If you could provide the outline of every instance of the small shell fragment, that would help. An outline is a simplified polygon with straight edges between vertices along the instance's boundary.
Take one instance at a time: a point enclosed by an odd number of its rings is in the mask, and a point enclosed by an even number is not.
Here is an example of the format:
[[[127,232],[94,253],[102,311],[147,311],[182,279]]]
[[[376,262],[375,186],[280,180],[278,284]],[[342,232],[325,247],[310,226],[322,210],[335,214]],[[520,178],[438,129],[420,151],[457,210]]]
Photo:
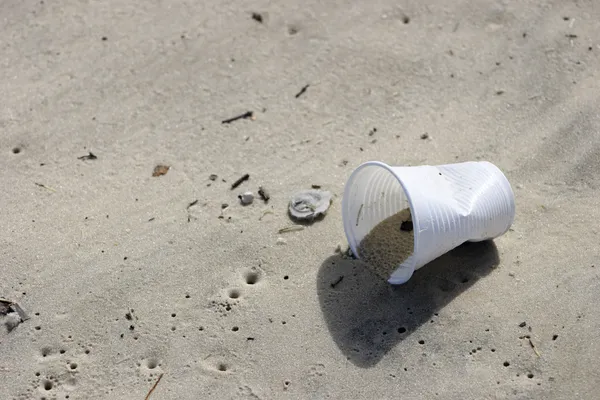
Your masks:
[[[248,191],[241,194],[237,197],[239,198],[242,205],[248,205],[252,203],[254,199],[254,196],[252,192]]]
[[[320,215],[325,214],[331,203],[332,197],[331,192],[311,189],[312,190],[304,190],[297,193],[291,199],[289,206],[289,212],[292,217],[296,219],[301,219],[312,220]]]
[[[164,175],[170,170],[170,166],[160,164],[155,167],[152,174],[153,177],[156,177]]]

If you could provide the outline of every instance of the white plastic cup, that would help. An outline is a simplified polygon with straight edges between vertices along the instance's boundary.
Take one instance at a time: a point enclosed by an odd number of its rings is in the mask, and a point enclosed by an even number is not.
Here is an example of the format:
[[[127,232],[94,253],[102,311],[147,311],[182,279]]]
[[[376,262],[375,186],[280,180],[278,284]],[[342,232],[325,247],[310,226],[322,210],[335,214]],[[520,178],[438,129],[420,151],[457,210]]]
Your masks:
[[[372,160],[357,167],[348,180],[345,189],[342,204],[342,212],[345,232],[352,252],[359,258],[358,246],[363,238],[381,221],[408,207],[412,215],[414,239],[414,251],[392,274],[387,281],[392,284],[401,284],[407,282],[415,271],[440,256],[467,241],[482,241],[495,238],[507,232],[514,220],[515,212],[514,194],[506,177],[496,166],[488,162],[468,162],[436,166],[394,167]]]

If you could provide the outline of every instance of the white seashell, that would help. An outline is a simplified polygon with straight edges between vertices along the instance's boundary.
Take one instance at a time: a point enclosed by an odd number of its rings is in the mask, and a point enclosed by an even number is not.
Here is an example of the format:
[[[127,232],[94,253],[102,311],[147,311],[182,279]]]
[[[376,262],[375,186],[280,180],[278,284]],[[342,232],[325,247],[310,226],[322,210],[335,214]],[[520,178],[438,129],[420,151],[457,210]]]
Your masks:
[[[332,197],[331,192],[325,191],[310,189],[312,190],[306,190],[296,193],[292,198],[289,205],[289,211],[291,216],[297,219],[314,219],[320,215],[325,214],[331,203]]]

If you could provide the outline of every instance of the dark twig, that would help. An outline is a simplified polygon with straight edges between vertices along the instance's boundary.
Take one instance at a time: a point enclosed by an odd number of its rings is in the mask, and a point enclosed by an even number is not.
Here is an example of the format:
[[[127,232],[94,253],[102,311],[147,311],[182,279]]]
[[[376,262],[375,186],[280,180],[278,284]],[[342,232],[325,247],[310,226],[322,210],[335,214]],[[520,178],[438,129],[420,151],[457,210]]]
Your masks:
[[[56,192],[56,190],[50,187],[40,183],[34,182],[34,184],[45,189],[49,190],[53,192]]]
[[[365,204],[361,204],[360,208],[357,215],[356,221],[356,225],[358,228],[360,217],[361,216],[364,205]]]
[[[187,209],[188,209],[193,206],[197,204],[199,200],[197,199],[192,202],[188,204]]]
[[[304,86],[303,86],[299,92],[295,95],[295,98],[298,98],[305,93],[307,89],[310,85],[308,84]]]
[[[87,153],[89,154],[77,158],[80,160],[96,160],[97,158],[96,154],[95,156],[91,151]]]
[[[331,283],[330,284],[331,288],[335,288],[343,279],[344,277],[343,275],[341,276],[335,281]]]
[[[231,123],[240,119],[246,119],[251,118],[253,117],[253,113],[252,111],[248,111],[244,113],[234,117],[226,119],[222,121],[222,124],[227,124]]]
[[[235,181],[231,186],[231,190],[235,189],[236,188],[246,181],[250,178],[250,175],[248,174],[244,174],[244,175]]]
[[[161,373],[158,378],[157,380],[152,387],[148,393],[145,398],[145,400],[148,400],[160,381],[163,375],[163,373]]]

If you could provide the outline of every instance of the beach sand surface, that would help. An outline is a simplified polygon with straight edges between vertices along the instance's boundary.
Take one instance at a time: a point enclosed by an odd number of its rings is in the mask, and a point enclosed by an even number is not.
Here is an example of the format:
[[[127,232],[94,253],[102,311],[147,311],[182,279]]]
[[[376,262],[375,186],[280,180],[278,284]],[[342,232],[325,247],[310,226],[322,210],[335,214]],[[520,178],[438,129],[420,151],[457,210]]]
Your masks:
[[[0,296],[15,302],[31,317],[14,327],[15,313],[0,318],[0,399],[143,399],[162,375],[149,399],[592,399],[599,393],[600,211],[600,3],[593,1],[326,1],[53,1],[1,1],[0,6],[0,222]],[[487,160],[504,170],[514,189],[518,214],[511,230],[493,242],[465,244],[418,270],[406,285],[392,287],[358,261],[335,252],[347,247],[340,214],[344,184],[355,167],[372,159],[399,166]],[[301,230],[277,233],[292,224],[286,210],[292,194],[318,184],[335,196],[326,216]],[[236,197],[249,190],[258,197],[245,208]],[[267,205],[256,194],[260,185],[271,193]],[[246,173],[251,177],[232,191],[231,184]],[[156,165],[167,165],[166,174],[152,177]],[[253,117],[221,122],[250,111]]]

